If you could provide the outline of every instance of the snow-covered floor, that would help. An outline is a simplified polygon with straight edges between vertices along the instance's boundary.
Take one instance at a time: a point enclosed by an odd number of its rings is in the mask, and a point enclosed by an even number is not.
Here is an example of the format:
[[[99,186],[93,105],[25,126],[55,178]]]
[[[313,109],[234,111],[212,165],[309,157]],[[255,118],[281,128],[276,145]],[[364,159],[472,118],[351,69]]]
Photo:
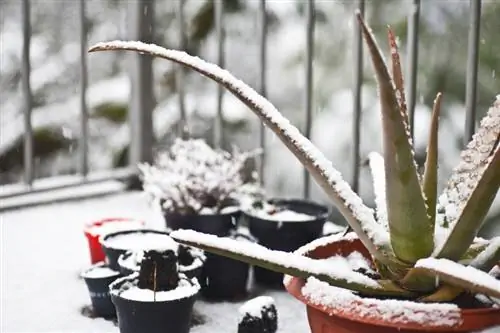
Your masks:
[[[87,221],[104,217],[125,216],[145,219],[151,227],[161,227],[163,222],[161,217],[149,208],[145,199],[138,193],[127,193],[118,195],[65,203],[60,203],[0,213],[1,239],[1,312],[0,319],[2,332],[90,332],[95,333],[118,332],[118,328],[111,322],[100,319],[90,319],[80,314],[81,308],[90,303],[85,284],[79,277],[79,273],[89,264],[88,249],[82,231],[83,224]],[[199,300],[195,306],[196,313],[205,319],[206,323],[192,328],[191,333],[216,333],[235,332],[237,328],[238,308],[242,303],[205,303]],[[274,291],[265,293],[274,297],[279,313],[279,332],[295,333],[304,333],[309,332],[304,306],[295,301],[285,292]]]

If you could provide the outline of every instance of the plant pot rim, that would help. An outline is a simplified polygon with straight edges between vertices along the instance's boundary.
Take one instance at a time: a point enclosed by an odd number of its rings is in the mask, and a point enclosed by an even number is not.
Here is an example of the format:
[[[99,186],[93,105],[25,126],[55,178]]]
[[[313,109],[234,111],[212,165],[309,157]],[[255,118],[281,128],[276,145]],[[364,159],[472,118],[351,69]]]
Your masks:
[[[290,221],[284,220],[268,219],[263,216],[258,215],[254,213],[253,204],[250,207],[242,208],[241,211],[244,216],[265,221],[272,223],[310,223],[319,220],[323,219],[327,220],[331,212],[331,208],[323,204],[308,199],[294,198],[283,198],[277,197],[264,200],[264,202],[273,204],[276,203],[287,203],[291,204],[295,203],[306,204],[312,207],[315,207],[324,211],[316,215],[311,215],[310,219]]]
[[[83,279],[96,280],[103,279],[107,279],[113,277],[122,275],[121,274],[121,273],[110,268],[105,262],[101,261],[94,264],[83,270],[80,274],[80,275]],[[113,273],[114,274],[103,275],[99,275],[95,276],[89,275],[90,272],[97,268],[102,268],[107,269]]]
[[[123,297],[123,292],[131,288],[131,287],[141,289],[137,287],[137,281],[139,276],[139,272],[135,272],[127,276],[119,278],[113,282],[109,286],[109,292],[111,296],[119,298],[129,302],[133,302],[149,304],[154,303],[164,303],[177,302],[185,299],[189,299],[197,296],[200,290],[200,286],[196,278],[189,279],[183,274],[179,272],[180,281],[188,282],[191,286],[180,286],[173,290],[169,291],[161,291],[157,294],[164,293],[170,293],[170,296],[174,294],[179,288],[190,288],[189,293],[182,294],[181,293],[173,298],[152,300],[144,301],[146,300],[140,300]],[[131,284],[128,286],[123,286],[127,283]]]
[[[129,271],[135,272],[139,272],[140,268],[140,263],[136,261],[133,267],[127,263],[125,257],[127,257],[139,255],[140,252],[144,253],[147,250],[140,250],[136,251],[132,250],[128,250],[128,251],[120,255],[117,262],[119,267]],[[189,265],[182,265],[178,262],[178,268],[180,273],[188,272],[202,267],[205,261],[201,256],[195,256],[192,263]]]
[[[181,217],[185,218],[192,217],[200,217],[205,216],[209,217],[224,216],[231,216],[236,214],[242,211],[240,207],[236,205],[234,206],[229,206],[224,208],[235,208],[233,209],[225,212],[211,213],[210,214],[206,213],[196,213],[184,214],[175,212],[171,212],[164,210],[163,213],[167,218],[168,216],[175,217]]]
[[[102,236],[101,234],[92,232],[93,227],[98,227],[103,225],[107,223],[131,222],[135,222],[141,225],[143,225],[146,223],[142,220],[137,218],[129,217],[111,217],[107,218],[104,218],[89,222],[84,223],[84,232],[89,234],[93,236],[98,236],[98,237]],[[132,230],[136,230],[134,229],[129,229]]]
[[[139,250],[165,250],[169,249],[177,251],[175,246],[179,245],[170,237],[169,233],[164,231],[152,229],[143,229],[125,230],[117,231],[110,233],[104,234],[99,237],[99,243],[104,247],[109,249],[121,251],[135,250],[130,248],[123,248],[114,246],[108,241],[112,238],[117,236],[137,233],[140,234],[156,234],[163,235],[167,237],[171,240],[173,244],[171,245],[175,248],[166,247],[171,244],[166,244],[166,246],[159,249],[153,247]]]
[[[450,313],[450,323],[434,323],[420,319],[419,316],[436,312],[436,303],[420,303],[409,300],[402,301],[390,299],[385,301],[380,299],[358,296],[351,292],[352,297],[346,298],[343,306],[316,303],[310,296],[304,295],[303,289],[310,280],[285,275],[283,282],[288,292],[297,299],[308,306],[327,314],[332,318],[336,317],[351,321],[375,326],[420,331],[446,331],[467,332],[484,329],[487,327],[478,326],[471,322],[470,318],[474,316],[488,317],[495,316],[496,324],[500,324],[500,308],[463,309],[457,307],[456,313]],[[321,238],[299,249],[295,253],[308,256],[318,248],[339,246],[341,242],[361,242],[353,232],[343,236],[337,234]],[[386,304],[394,303],[399,302],[400,307],[408,306],[408,302],[418,305],[420,309],[413,312],[402,311],[400,318],[394,316],[392,321],[385,316],[383,311],[376,311]],[[334,293],[339,300],[339,292],[350,293],[350,291],[325,284],[326,288],[333,288],[324,293],[326,296]],[[313,279],[311,283],[318,285],[323,282]],[[452,305],[452,303],[438,303],[445,305]],[[452,316],[456,314],[456,319]]]

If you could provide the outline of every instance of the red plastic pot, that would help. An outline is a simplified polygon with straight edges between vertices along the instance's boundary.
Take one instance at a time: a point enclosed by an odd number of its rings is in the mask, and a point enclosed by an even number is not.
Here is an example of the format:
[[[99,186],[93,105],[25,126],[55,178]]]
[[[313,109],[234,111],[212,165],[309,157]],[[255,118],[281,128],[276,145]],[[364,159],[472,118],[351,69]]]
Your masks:
[[[105,260],[105,255],[99,241],[99,239],[103,232],[97,228],[106,224],[111,223],[117,223],[128,222],[134,224],[136,224],[136,228],[140,228],[144,225],[144,221],[142,221],[130,218],[108,218],[92,222],[85,225],[84,229],[84,233],[89,245],[90,256],[91,260],[91,265]],[[131,224],[130,229],[132,229],[135,227]],[[124,228],[119,228],[120,231]]]
[[[287,276],[285,280],[285,286],[289,293],[307,306],[307,312],[310,328],[312,333],[410,333],[435,332],[450,333],[479,331],[493,326],[500,325],[500,308],[472,309],[461,309],[457,311],[462,321],[451,325],[439,324],[426,321],[422,322],[418,320],[419,314],[404,313],[396,320],[392,317],[387,315],[380,306],[377,310],[377,305],[366,306],[368,299],[357,297],[350,298],[341,306],[333,306],[325,302],[319,303],[303,293],[302,290],[306,283],[304,279]],[[371,258],[366,249],[358,239],[339,239],[338,241],[325,245],[321,245],[305,254],[315,259],[325,259],[337,255],[346,256],[353,252],[359,252],[367,258]],[[372,304],[380,304],[373,301]]]

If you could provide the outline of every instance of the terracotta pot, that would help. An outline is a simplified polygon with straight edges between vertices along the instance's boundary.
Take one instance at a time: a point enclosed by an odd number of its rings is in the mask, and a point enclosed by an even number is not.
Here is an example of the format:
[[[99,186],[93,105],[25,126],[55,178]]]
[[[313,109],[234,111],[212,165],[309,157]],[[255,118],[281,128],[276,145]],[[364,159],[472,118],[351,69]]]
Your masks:
[[[453,326],[445,325],[432,325],[429,321],[419,322],[418,318],[420,314],[414,313],[414,315],[405,316],[405,312],[395,320],[382,315],[385,311],[380,307],[377,312],[377,306],[373,306],[374,302],[379,304],[384,301],[376,300],[370,303],[370,299],[354,296],[346,301],[343,306],[320,305],[308,296],[303,294],[302,289],[307,283],[304,279],[287,276],[285,280],[285,286],[289,293],[302,302],[307,305],[307,312],[311,333],[392,333],[443,332],[475,332],[496,325],[500,325],[500,309],[496,308],[476,309],[461,309],[456,313],[461,317],[461,321]],[[358,239],[353,238],[349,239],[341,239],[336,242],[326,245],[321,245],[305,254],[311,258],[323,259],[338,255],[346,256],[353,252],[359,252],[367,258],[371,258],[366,249]],[[429,305],[428,313],[432,314],[432,305]]]

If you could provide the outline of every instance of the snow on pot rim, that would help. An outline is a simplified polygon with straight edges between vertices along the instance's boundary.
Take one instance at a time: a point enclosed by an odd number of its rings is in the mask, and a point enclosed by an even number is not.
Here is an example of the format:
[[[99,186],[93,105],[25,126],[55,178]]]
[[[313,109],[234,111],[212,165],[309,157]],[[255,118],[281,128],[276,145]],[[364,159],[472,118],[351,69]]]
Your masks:
[[[140,264],[143,260],[145,251],[144,250],[134,251],[130,250],[125,253],[119,256],[118,261],[118,265],[122,268],[129,271],[134,272],[139,272],[140,268]],[[205,260],[205,256],[201,250],[198,250],[193,258],[193,262],[188,265],[183,265],[178,262],[178,270],[182,273],[191,271],[199,268],[203,265]]]
[[[162,302],[167,302],[181,300],[187,298],[193,297],[199,293],[200,286],[196,278],[188,279],[183,273],[179,274],[180,278],[178,287],[169,291],[161,291],[155,292],[149,289],[142,289],[137,286],[138,273],[134,273],[128,276],[120,278],[115,281],[109,286],[110,294],[116,297],[119,297],[124,299],[143,303]]]
[[[486,318],[500,312],[500,308],[493,306],[485,308],[464,309],[453,303],[424,303],[411,300],[381,299],[360,296],[349,290],[332,286],[313,277],[303,279],[285,275],[283,282],[289,293],[315,311],[326,314],[333,322],[336,317],[374,327],[385,327],[393,329],[424,331],[468,332],[478,328],[472,327],[478,323],[474,316]],[[340,250],[341,246],[353,248],[350,254],[359,253],[364,255],[367,262],[370,260],[366,250],[355,233],[352,232],[344,236],[337,234],[321,238],[299,249],[294,253],[315,258],[314,251],[337,246]],[[309,319],[314,321],[318,315],[312,312]],[[326,261],[333,259],[320,257]],[[500,322],[497,318],[495,324]],[[350,255],[344,255],[345,259]]]
[[[112,269],[104,262],[100,262],[90,266],[90,267],[81,272],[80,276],[85,279],[99,279],[112,277],[117,276],[119,276],[121,273]]]
[[[116,232],[120,231],[133,230],[144,229],[144,221],[132,218],[109,218],[85,224],[84,231],[88,233],[93,236],[102,236],[107,234]]]
[[[330,212],[328,207],[312,201],[301,199],[270,199],[262,202],[262,207],[256,207],[257,203],[255,202],[250,206],[243,208],[242,212],[249,217],[279,223],[303,223],[321,220],[326,220]],[[306,207],[308,212],[300,212],[306,209],[300,209],[301,206]],[[270,214],[268,210],[277,209],[275,213]]]
[[[177,253],[178,248],[178,244],[171,238],[167,232],[151,229],[139,229],[135,230],[118,231],[101,236],[99,240],[102,246],[111,249],[125,251],[131,250],[135,251],[146,250],[154,250],[161,251],[172,250]]]

